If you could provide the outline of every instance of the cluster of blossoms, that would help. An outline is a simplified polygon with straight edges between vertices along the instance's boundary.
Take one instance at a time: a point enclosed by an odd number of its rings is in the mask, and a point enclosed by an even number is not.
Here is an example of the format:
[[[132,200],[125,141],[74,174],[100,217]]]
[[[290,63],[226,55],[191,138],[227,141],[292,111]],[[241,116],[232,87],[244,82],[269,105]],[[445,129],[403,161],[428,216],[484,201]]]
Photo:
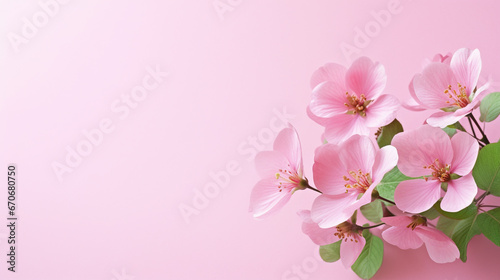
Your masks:
[[[430,258],[437,263],[448,263],[460,258],[465,262],[467,245],[472,236],[463,236],[464,229],[477,229],[500,247],[500,232],[492,233],[491,220],[500,221],[500,208],[482,203],[489,194],[500,196],[500,179],[495,178],[500,166],[500,161],[491,158],[500,159],[500,144],[491,144],[473,114],[473,110],[481,106],[481,122],[493,121],[500,113],[490,108],[500,105],[500,93],[492,93],[485,97],[488,84],[478,86],[481,69],[480,51],[463,48],[445,56],[439,55],[425,63],[422,73],[414,75],[409,87],[411,99],[402,104],[394,96],[383,94],[387,79],[384,66],[365,57],[359,58],[347,69],[339,64],[329,63],[315,71],[311,79],[312,97],[306,112],[310,118],[325,128],[323,138],[325,143],[315,150],[313,172],[314,188],[304,174],[301,146],[297,132],[291,125],[281,131],[275,140],[273,150],[259,153],[255,159],[258,172],[262,179],[254,186],[250,201],[250,210],[255,217],[264,217],[282,208],[296,191],[309,189],[319,193],[310,210],[303,210],[298,213],[303,222],[302,230],[316,244],[321,246],[320,252],[325,261],[335,261],[340,258],[346,267],[351,267],[361,278],[371,278],[382,264],[383,244],[381,239],[369,231],[376,228],[376,232],[385,241],[402,249],[416,249],[425,244]],[[396,112],[401,106],[414,111],[435,110],[420,127],[405,132],[396,118]],[[470,123],[470,133],[459,123],[466,120]],[[367,223],[359,225],[358,213],[362,214]],[[375,269],[367,271],[365,263],[371,263]],[[362,254],[363,249],[379,253]]]

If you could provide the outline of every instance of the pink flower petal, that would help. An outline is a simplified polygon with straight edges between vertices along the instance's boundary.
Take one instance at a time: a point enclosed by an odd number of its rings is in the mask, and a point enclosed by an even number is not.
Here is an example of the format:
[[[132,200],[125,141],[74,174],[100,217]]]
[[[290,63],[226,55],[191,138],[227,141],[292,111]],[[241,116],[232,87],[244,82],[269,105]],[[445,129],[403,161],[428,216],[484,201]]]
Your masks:
[[[470,205],[476,195],[478,190],[472,174],[470,174],[455,180],[448,181],[448,187],[443,199],[441,203],[441,207],[444,211],[451,212],[456,212],[461,210]]]
[[[478,48],[472,51],[466,48],[463,48],[456,51],[451,59],[450,66],[455,76],[457,81],[466,87],[466,91],[468,96],[476,86],[480,75],[482,64]]]
[[[452,101],[447,94],[443,91],[448,88],[449,85],[457,85],[455,78],[450,66],[442,63],[431,63],[423,70],[422,74],[415,75],[414,80],[414,87],[416,96],[420,102],[430,108],[438,109],[450,106],[450,103],[446,103]]]
[[[390,217],[385,217],[381,218],[381,221],[390,226],[395,227],[405,227],[411,223],[412,223],[412,218],[411,218],[408,216],[394,216]]]
[[[403,181],[396,188],[394,196],[396,205],[402,210],[406,212],[419,213],[429,209],[441,198],[441,183],[437,180],[430,180],[426,181],[422,179],[415,179],[413,180]]]
[[[398,150],[399,158],[398,166],[401,172],[410,177],[417,177],[425,175],[430,175],[430,170],[423,168],[432,164],[438,158],[441,164],[450,164],[453,157],[453,152],[449,136],[442,130],[425,124],[417,129],[400,133],[395,136],[392,141],[392,145]]]
[[[346,207],[352,204],[356,201],[356,195],[346,194],[333,196],[321,195],[316,198],[312,206],[311,212],[311,216],[312,220],[318,223],[321,228],[328,228],[336,226],[341,223],[347,220],[351,217],[353,213],[346,213],[344,210]]]
[[[326,144],[316,148],[313,170],[314,182],[317,188],[325,194],[334,195],[344,194],[346,190],[345,185],[345,181],[343,178],[347,173],[346,169],[339,157],[339,147],[331,144]]]
[[[486,83],[477,89],[472,98],[473,98],[471,104],[472,104],[471,108],[475,108],[480,105],[477,104],[482,100],[483,96],[484,97],[490,92],[486,91],[490,86],[490,82],[486,82]]]
[[[351,238],[347,239],[348,237],[342,241],[340,248],[340,255],[343,265],[347,268],[351,267],[357,259],[362,251],[366,243],[366,238],[356,235]]]
[[[329,81],[335,82],[345,88],[345,79],[346,69],[344,66],[334,63],[328,63],[323,66],[317,69],[313,74],[311,78],[310,84],[312,89],[313,89],[322,82]]]
[[[289,127],[284,129],[279,133],[274,142],[273,150],[280,152],[287,158],[290,165],[293,170],[297,171],[298,175],[302,177],[303,173],[302,152],[299,137],[294,127],[290,125]],[[281,168],[286,167],[286,165],[281,167]]]
[[[452,137],[451,142],[452,146],[454,155],[451,164],[451,172],[463,176],[469,174],[472,170],[476,161],[478,155],[479,149],[479,145],[477,141],[469,135],[463,132],[458,132]]]
[[[444,63],[449,65],[451,60],[452,55],[453,54],[449,53],[445,55],[437,54],[433,57],[432,62],[437,62]]]
[[[353,90],[358,96],[365,95],[367,100],[376,99],[381,94],[385,87],[387,80],[387,76],[383,65],[378,63],[373,63],[368,57],[361,57],[352,63],[351,67],[346,72],[347,87]]]
[[[420,105],[425,107],[425,103],[424,105],[418,98],[415,93],[414,84],[414,79],[413,77],[408,86],[408,88],[410,95],[418,105],[419,103]]]
[[[388,124],[393,121],[396,117],[396,113],[401,105],[398,99],[391,95],[381,95],[372,103],[366,108],[366,125],[369,127],[379,127],[384,126]]]
[[[337,144],[343,142],[351,136],[356,134],[368,136],[370,132],[369,128],[365,124],[365,119],[357,115],[342,114],[334,116],[327,121],[325,128],[325,137],[329,143]]]
[[[276,212],[282,208],[289,200],[293,192],[288,192],[284,191],[280,192],[276,183],[277,181],[276,179],[268,178],[259,181],[254,187],[251,194],[250,201],[250,207],[249,211],[252,212],[254,217],[258,217],[263,218],[271,214]]]
[[[375,148],[373,143],[369,137],[365,136],[357,135],[353,135],[341,145],[339,153],[340,158],[346,167],[346,171],[351,171],[358,172],[359,169],[364,173],[372,173],[372,168],[375,161]]]
[[[428,118],[427,121],[428,124],[434,127],[438,127],[443,128],[449,125],[453,124],[462,119],[465,115],[469,113],[472,108],[468,109],[469,105],[467,107],[460,109],[455,112],[442,112],[442,111],[435,113]]]
[[[402,106],[407,109],[413,111],[423,111],[428,109],[424,106],[418,103],[415,99],[410,97],[411,98],[402,103]]]
[[[419,101],[418,98],[415,93],[413,82],[414,84],[414,79],[412,79],[408,87],[410,94],[410,99],[406,101],[406,102],[402,104],[406,109],[414,111],[422,111],[428,109],[427,106],[426,106]]]
[[[341,114],[345,114],[348,108],[344,105],[347,101],[346,94],[347,90],[335,83],[328,81],[326,81],[317,86],[313,91],[311,100],[309,106],[312,113],[317,116],[323,118],[329,118],[335,115]]]
[[[430,257],[434,262],[439,263],[446,263],[455,261],[456,259],[460,257],[460,253],[457,247],[453,241],[447,236],[439,230],[428,227],[422,226],[418,226],[414,231],[422,240],[425,244]]]
[[[420,247],[423,243],[422,241],[412,229],[405,226],[397,226],[386,229],[382,232],[382,236],[385,241],[404,250],[409,249],[416,249]],[[410,220],[407,225],[411,223]]]
[[[398,161],[398,153],[395,147],[389,145],[385,146],[376,152],[375,161],[373,167],[372,179],[374,180],[374,184],[378,184],[386,173],[391,170],[395,167]]]
[[[285,155],[280,152],[274,151],[263,151],[259,152],[255,158],[255,166],[257,171],[261,178],[275,178],[276,173],[281,169],[286,168],[289,164],[288,160]]]
[[[387,78],[385,71],[384,66],[378,63],[373,63],[369,58],[365,57],[361,57],[355,61],[347,71],[346,76],[346,81],[347,87],[353,90],[360,98],[363,93],[368,100],[375,99],[381,94],[385,87]]]
[[[337,231],[336,227],[333,227],[325,229],[319,227],[317,223],[316,223],[311,219],[311,215],[309,210],[303,210],[298,213],[301,218],[302,218],[303,222],[302,226],[302,230],[305,234],[309,236],[314,243],[321,246],[330,244],[338,241],[340,239],[334,234],[338,232]]]
[[[322,118],[317,116],[313,114],[310,108],[310,106],[307,106],[306,112],[309,118],[310,118],[315,122],[322,126],[326,126],[328,122],[328,118]]]
[[[364,192],[360,198],[350,205],[346,206],[343,211],[347,213],[354,213],[354,211],[358,210],[360,207],[369,203],[372,201],[372,193],[378,183],[379,182],[373,182],[368,189]],[[359,197],[359,194],[355,195]]]

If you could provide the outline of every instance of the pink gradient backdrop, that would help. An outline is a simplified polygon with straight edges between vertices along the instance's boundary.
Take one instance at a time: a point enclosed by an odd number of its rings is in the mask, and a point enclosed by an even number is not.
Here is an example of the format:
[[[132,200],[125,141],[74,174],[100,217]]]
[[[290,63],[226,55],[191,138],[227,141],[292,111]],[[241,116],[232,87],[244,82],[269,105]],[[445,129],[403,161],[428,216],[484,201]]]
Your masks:
[[[483,75],[499,81],[500,54],[498,1],[326,1],[265,1],[221,0],[229,8],[220,18],[211,1],[67,1],[16,53],[9,39],[10,32],[21,34],[24,16],[29,19],[42,9],[37,1],[3,1],[0,5],[0,90],[1,168],[15,162],[19,168],[18,215],[18,272],[12,273],[6,270],[6,226],[0,226],[0,279],[28,280],[91,279],[127,279],[120,274],[132,275],[137,279],[359,279],[340,263],[328,264],[316,260],[317,248],[301,231],[296,211],[310,206],[315,194],[305,192],[295,196],[282,212],[263,221],[256,221],[247,213],[250,190],[257,179],[250,157],[250,139],[270,131],[270,122],[276,119],[275,110],[289,112],[302,140],[307,175],[311,178],[313,151],[320,143],[321,128],[306,117],[305,110],[310,95],[309,80],[311,73],[326,62],[348,64],[350,60],[341,51],[341,44],[355,45],[355,30],[375,22],[373,13],[393,7],[397,11],[385,25],[371,30],[373,37],[352,57],[365,55],[384,64],[388,75],[386,91],[403,100],[409,96],[407,86],[412,76],[419,71],[423,60],[437,53],[452,52],[461,47],[479,48],[483,59]],[[386,244],[384,264],[375,279],[495,279],[500,250],[482,236],[472,238],[468,262],[436,265],[428,257],[424,248],[405,252]],[[72,172],[64,174],[61,183],[50,166],[55,161],[63,163],[67,146],[74,148],[84,137],[81,131],[97,128],[100,120],[111,119],[114,128]],[[170,75],[123,119],[110,109],[113,103],[142,83],[147,67],[157,65]],[[225,169],[228,163],[237,163],[239,171],[219,193],[208,199],[208,205],[186,222],[179,210],[179,205],[191,205],[196,192],[214,180],[208,174]],[[411,114],[402,108],[398,117],[408,129],[423,122],[425,114]],[[6,223],[6,190],[0,190],[0,225]],[[487,130],[495,141],[499,136],[499,123],[487,124]],[[303,276],[292,276],[294,266],[306,265]],[[261,148],[270,149],[271,143],[264,141]]]

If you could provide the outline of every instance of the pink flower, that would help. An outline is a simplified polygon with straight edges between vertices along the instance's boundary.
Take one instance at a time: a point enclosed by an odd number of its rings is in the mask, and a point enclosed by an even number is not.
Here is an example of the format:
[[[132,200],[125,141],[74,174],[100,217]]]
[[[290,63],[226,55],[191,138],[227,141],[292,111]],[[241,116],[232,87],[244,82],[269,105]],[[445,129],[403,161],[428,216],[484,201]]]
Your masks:
[[[399,101],[393,96],[381,94],[386,84],[386,76],[384,68],[381,64],[372,62],[369,58],[363,57],[353,62],[352,66],[348,69],[338,64],[330,63],[316,70],[311,79],[311,85],[313,89],[312,99],[308,108],[308,115],[315,121],[325,127],[325,136],[329,143],[339,143],[345,140],[350,136],[356,134],[368,136],[370,128],[377,128],[388,124],[395,119],[396,111],[400,105]]]
[[[304,189],[309,185],[303,175],[303,167],[300,141],[296,130],[291,126],[282,130],[278,135],[274,143],[273,151],[264,151],[259,153],[255,159],[257,170],[262,179],[254,187],[251,194],[250,203],[250,212],[253,212],[253,217],[263,217],[280,209],[286,204],[295,190]]]
[[[428,118],[426,122],[432,126],[443,127],[455,123],[468,114],[475,108],[476,108],[486,92],[484,91],[489,85],[476,89],[482,66],[479,50],[475,49],[473,51],[463,48],[456,51],[449,62],[445,59],[440,62],[434,62],[427,65],[421,74],[416,74],[410,86],[410,93],[417,104],[417,109],[445,109],[446,111],[435,113]],[[412,86],[414,90],[412,93]]]
[[[328,228],[327,229],[321,228],[311,218],[310,210],[303,210],[298,213],[303,220],[302,231],[309,236],[314,243],[321,246],[331,244],[341,240],[343,241],[340,247],[340,254],[343,265],[347,268],[352,266],[359,256],[365,245],[366,241],[362,234],[362,228],[354,224],[349,220],[342,223],[334,227]]]
[[[401,210],[414,213],[419,213],[429,209],[444,195],[441,206],[444,211],[456,212],[471,204],[477,192],[477,187],[471,173],[477,157],[479,148],[478,142],[465,133],[459,132],[450,140],[449,136],[442,130],[428,125],[424,125],[415,130],[397,134],[392,141],[392,145],[398,150],[399,156],[398,166],[401,172],[410,177],[417,177],[424,176],[424,179],[414,179],[401,182],[395,190],[395,203]],[[447,184],[446,194],[442,189],[443,183]]]
[[[429,255],[432,260],[437,263],[446,263],[455,261],[460,255],[458,248],[452,240],[442,232],[436,229],[427,226],[426,218],[416,215],[411,217],[405,216],[384,217],[380,220],[391,227],[381,233],[385,241],[402,249],[414,249],[418,248],[423,244],[425,244]]]
[[[312,218],[322,228],[329,228],[338,225],[351,217],[355,210],[371,201],[372,191],[381,180],[386,172],[390,171],[396,165],[398,158],[396,149],[390,145],[377,150],[367,136],[354,135],[346,141],[339,145],[326,144],[316,149],[313,171],[315,186],[324,193],[316,198],[313,204],[311,212]]]
[[[414,79],[413,78],[409,85],[410,99],[405,102],[402,104],[406,109],[414,111],[421,111],[429,109],[423,104],[421,104],[419,100],[415,94],[413,83]],[[440,54],[436,54],[432,60],[430,60],[426,59],[423,64],[423,68],[424,68],[428,65],[434,62],[437,63],[443,63],[449,65],[450,63],[451,57],[451,53],[448,54],[444,56]]]

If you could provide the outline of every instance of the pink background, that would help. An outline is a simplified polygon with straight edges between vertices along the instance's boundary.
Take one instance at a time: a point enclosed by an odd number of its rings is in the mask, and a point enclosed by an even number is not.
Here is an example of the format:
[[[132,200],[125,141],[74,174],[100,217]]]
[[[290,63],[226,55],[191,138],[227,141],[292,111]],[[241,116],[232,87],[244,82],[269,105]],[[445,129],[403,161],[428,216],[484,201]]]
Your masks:
[[[301,231],[296,211],[309,208],[315,196],[312,192],[297,193],[282,212],[263,221],[255,221],[248,212],[249,193],[258,178],[252,163],[253,153],[259,149],[270,149],[275,127],[283,124],[274,111],[285,111],[295,116],[291,121],[301,135],[307,176],[311,179],[312,152],[320,143],[321,128],[306,117],[305,110],[310,98],[309,77],[315,69],[329,61],[347,65],[356,57],[364,55],[385,65],[388,78],[386,93],[394,94],[402,101],[409,96],[407,86],[413,75],[421,70],[421,62],[437,53],[452,52],[461,47],[479,48],[483,59],[483,77],[492,77],[494,87],[498,88],[500,57],[498,3],[494,1],[290,1],[219,0],[227,10],[217,12],[212,1],[72,1],[47,8],[53,15],[44,17],[44,8],[36,1],[3,1],[0,5],[0,84],[1,174],[11,162],[18,166],[18,273],[9,273],[5,262],[7,253],[5,218],[0,220],[0,279],[46,280],[71,279],[127,279],[126,275],[141,279],[359,279],[340,263],[328,264],[317,260],[317,248]],[[386,244],[384,262],[375,279],[495,279],[500,249],[479,235],[470,244],[468,262],[437,265],[429,259],[425,248],[406,252]],[[94,131],[102,120],[110,122],[112,127],[71,172],[63,174],[61,182],[53,170],[54,161],[65,165],[67,147],[74,149],[86,139],[82,131]],[[121,95],[127,96],[148,77],[147,66],[170,74],[124,115]],[[406,128],[415,128],[429,113],[411,114],[402,108],[398,116]],[[189,217],[183,217],[178,207],[193,207],[193,201],[204,188],[210,195]],[[233,172],[224,188],[213,188],[212,172],[219,173],[228,166]],[[23,36],[24,18],[41,26],[20,43],[12,45],[12,36]],[[487,131],[495,141],[500,135],[498,122],[487,124]],[[0,191],[0,217],[7,217],[5,189]],[[348,45],[357,50],[355,54],[346,56],[340,47]],[[383,9],[391,16],[379,23],[375,19]],[[363,42],[357,39],[356,30],[367,33],[371,35]]]

